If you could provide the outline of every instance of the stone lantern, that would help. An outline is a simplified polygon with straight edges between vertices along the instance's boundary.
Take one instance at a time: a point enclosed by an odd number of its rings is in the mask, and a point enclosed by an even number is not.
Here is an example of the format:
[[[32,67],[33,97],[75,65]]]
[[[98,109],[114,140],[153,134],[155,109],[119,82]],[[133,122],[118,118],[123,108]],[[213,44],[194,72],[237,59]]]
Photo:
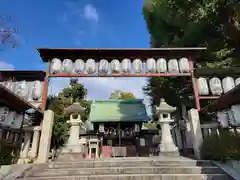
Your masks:
[[[179,155],[179,151],[174,142],[171,134],[171,130],[170,123],[175,121],[172,119],[171,118],[171,112],[172,114],[175,110],[176,112],[176,107],[173,107],[167,104],[163,98],[160,101],[160,105],[156,109],[157,114],[159,118],[159,123],[161,126],[161,141],[159,147],[160,145],[160,154],[162,155],[166,154],[167,155]]]
[[[80,127],[83,123],[81,118],[85,113],[85,108],[83,108],[79,103],[75,103],[70,106],[64,109],[64,113],[67,115],[70,115],[70,120],[66,122],[70,124],[70,128],[69,137],[68,141],[64,149],[64,151],[77,152],[81,152],[81,145],[79,137],[80,129]]]

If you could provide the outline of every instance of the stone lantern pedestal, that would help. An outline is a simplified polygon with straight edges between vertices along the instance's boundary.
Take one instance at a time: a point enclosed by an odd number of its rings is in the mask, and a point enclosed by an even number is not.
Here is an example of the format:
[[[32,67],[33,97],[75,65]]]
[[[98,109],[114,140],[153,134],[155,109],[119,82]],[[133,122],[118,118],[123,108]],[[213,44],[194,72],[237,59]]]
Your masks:
[[[161,141],[159,146],[160,150],[160,155],[165,155],[178,156],[179,154],[179,150],[176,146],[173,140],[173,138],[171,134],[171,128],[170,123],[175,121],[171,119],[171,113],[175,111],[176,111],[176,107],[172,107],[166,103],[164,99],[161,99],[159,107],[156,108],[158,116],[159,116],[159,123],[161,126]]]

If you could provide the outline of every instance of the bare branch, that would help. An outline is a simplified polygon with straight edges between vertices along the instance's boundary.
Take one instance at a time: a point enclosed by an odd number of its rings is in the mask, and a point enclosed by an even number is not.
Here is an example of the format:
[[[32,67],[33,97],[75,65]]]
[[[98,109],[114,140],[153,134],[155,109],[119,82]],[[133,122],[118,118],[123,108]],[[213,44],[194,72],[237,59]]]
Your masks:
[[[11,28],[10,25],[11,21],[12,23],[12,18],[9,16],[1,16],[0,14],[0,51],[2,51],[8,47],[12,48],[16,48],[16,47],[20,46],[20,42],[18,42],[18,41],[14,35],[18,34],[18,32],[16,28]]]

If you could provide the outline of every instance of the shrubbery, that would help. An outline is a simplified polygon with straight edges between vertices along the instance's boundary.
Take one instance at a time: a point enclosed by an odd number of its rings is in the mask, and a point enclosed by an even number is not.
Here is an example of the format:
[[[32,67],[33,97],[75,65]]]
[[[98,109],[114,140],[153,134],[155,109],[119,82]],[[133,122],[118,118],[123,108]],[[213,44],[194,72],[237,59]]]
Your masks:
[[[212,135],[204,138],[203,143],[201,147],[201,151],[202,159],[212,160],[221,161],[236,160],[240,160],[240,134],[236,132],[229,132],[229,130],[227,130],[221,129],[219,135],[215,134]]]
[[[1,149],[0,156],[0,165],[5,165],[12,164],[13,158],[14,160],[13,149],[10,147],[4,146],[6,147],[2,147]]]

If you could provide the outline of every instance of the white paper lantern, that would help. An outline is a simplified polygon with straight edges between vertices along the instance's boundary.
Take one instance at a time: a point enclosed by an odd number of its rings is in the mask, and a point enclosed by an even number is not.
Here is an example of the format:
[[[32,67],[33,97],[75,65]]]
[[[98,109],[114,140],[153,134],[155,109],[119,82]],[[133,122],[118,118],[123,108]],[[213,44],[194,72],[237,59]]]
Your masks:
[[[0,114],[8,114],[9,112],[9,108],[6,106],[1,106],[0,109]]]
[[[125,73],[131,73],[131,63],[130,59],[123,59],[122,62],[122,72]]]
[[[36,101],[40,99],[42,95],[42,83],[39,81],[34,81],[32,84],[31,98]]]
[[[183,57],[184,58],[180,58],[179,63],[179,68],[181,73],[186,73],[190,71],[189,62],[187,58]]]
[[[196,82],[198,90],[199,95],[209,95],[209,89],[207,81],[205,78],[199,77],[201,78],[198,78]]]
[[[240,77],[235,80],[235,84],[236,86],[240,84]]]
[[[111,72],[114,73],[120,73],[121,71],[121,62],[120,64],[119,60],[115,59],[113,60],[112,60],[110,65],[111,67]]]
[[[62,65],[62,72],[65,73],[71,74],[73,71],[73,64],[72,60],[68,59],[64,59]]]
[[[14,82],[11,80],[7,81],[4,83],[4,85],[5,87],[14,92],[16,86],[16,82]]]
[[[209,82],[210,86],[210,88],[212,95],[218,95],[218,96],[222,94],[223,92],[221,81],[219,78],[215,77],[213,78],[211,78]]]
[[[178,63],[177,59],[170,59],[168,62],[168,71],[171,73],[179,73],[179,70]]]
[[[5,106],[1,106],[3,107],[0,107],[0,123],[4,123],[7,119],[9,112],[9,108]]]
[[[21,81],[17,83],[15,90],[15,94],[16,94],[25,99],[28,97],[29,91],[29,86],[27,82],[25,81]]]
[[[156,73],[156,63],[155,59],[151,58],[149,59],[147,59],[146,64],[146,71],[149,73]]]
[[[157,61],[157,72],[160,73],[166,73],[167,71],[167,63],[165,59],[163,58],[159,58]]]
[[[234,79],[233,78],[228,76],[229,77],[225,77],[222,81],[222,84],[224,93],[226,93],[235,87]]]
[[[11,128],[16,129],[20,129],[21,128],[24,117],[24,115],[22,114],[17,113],[13,120],[11,124]]]
[[[4,123],[7,119],[7,115],[5,114],[0,114],[0,123],[3,124],[4,124]]]
[[[17,112],[15,111],[11,111],[8,113],[7,120],[3,123],[4,125],[5,126],[11,127],[12,123],[15,119],[17,115]]]
[[[217,111],[217,119],[220,124],[223,128],[225,128],[229,127],[229,122],[228,113],[223,111],[219,111],[218,113]]]
[[[143,69],[143,64],[141,60],[139,59],[135,59],[133,62],[133,68],[135,73],[141,73]]]
[[[231,108],[233,115],[233,116],[235,120],[235,125],[240,125],[240,105],[232,105]]]
[[[96,64],[94,59],[88,59],[86,63],[86,70],[88,74],[92,74],[96,73]]]
[[[78,74],[83,74],[85,71],[85,62],[81,59],[77,59],[74,64],[74,72]]]
[[[56,58],[54,58],[51,63],[51,70],[50,70],[52,74],[54,74],[61,73],[62,67],[62,61],[60,59]]]
[[[233,111],[231,109],[227,111],[229,120],[229,123],[234,126],[236,125],[236,123],[233,113]]]
[[[107,74],[109,69],[109,64],[107,60],[103,59],[99,62],[99,73],[102,74]]]

